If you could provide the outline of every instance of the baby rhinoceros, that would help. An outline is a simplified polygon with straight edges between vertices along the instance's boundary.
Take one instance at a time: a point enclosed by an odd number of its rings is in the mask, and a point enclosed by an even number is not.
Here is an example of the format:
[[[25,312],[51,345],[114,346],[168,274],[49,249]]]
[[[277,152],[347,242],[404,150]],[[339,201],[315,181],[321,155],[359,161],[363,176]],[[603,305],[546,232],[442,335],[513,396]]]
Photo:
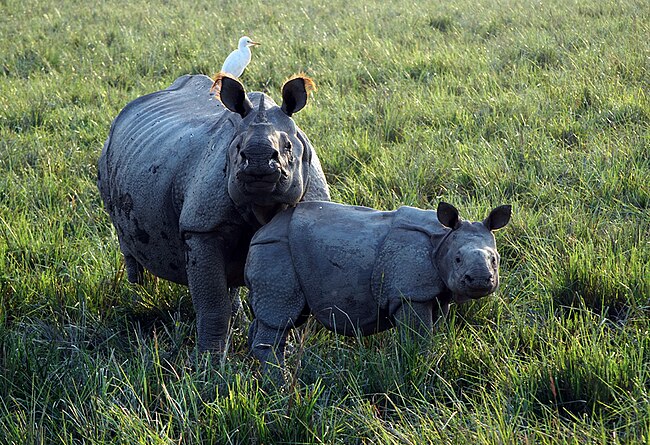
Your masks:
[[[500,259],[492,232],[505,226],[510,220],[511,208],[508,204],[495,208],[483,222],[462,221],[455,206],[441,202],[436,212],[404,206],[394,211],[380,211],[369,208],[314,201],[302,203],[279,214],[253,237],[245,269],[245,278],[250,291],[250,300],[255,318],[249,332],[249,343],[254,354],[266,368],[269,363],[282,367],[287,331],[303,323],[310,313],[329,330],[346,335],[371,335],[398,325],[405,325],[423,335],[432,330],[435,312],[439,307],[446,316],[450,302],[460,303],[488,295],[496,290],[499,284],[498,268]]]

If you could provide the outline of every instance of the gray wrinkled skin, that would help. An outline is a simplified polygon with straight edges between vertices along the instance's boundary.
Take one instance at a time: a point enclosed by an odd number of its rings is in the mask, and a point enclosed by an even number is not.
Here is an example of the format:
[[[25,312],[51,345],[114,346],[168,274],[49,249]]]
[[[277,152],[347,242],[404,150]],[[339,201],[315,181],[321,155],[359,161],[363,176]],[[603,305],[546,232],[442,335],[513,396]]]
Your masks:
[[[487,295],[497,290],[499,258],[492,231],[505,226],[510,218],[510,206],[496,207],[483,222],[462,221],[451,204],[440,203],[437,212],[405,207],[389,212],[325,202],[308,202],[281,213],[253,236],[245,270],[245,277],[255,318],[249,332],[249,342],[253,352],[265,366],[269,363],[282,366],[286,337],[290,328],[300,325],[310,313],[328,329],[346,335],[368,335],[388,329],[396,325],[406,325],[422,335],[432,331],[435,312],[440,308],[445,316],[451,302],[460,303]]]
[[[116,229],[130,282],[141,282],[144,268],[159,277],[189,286],[197,316],[198,346],[200,351],[221,351],[225,344],[232,307],[227,288],[243,285],[243,268],[250,240],[254,232],[277,212],[302,200],[329,200],[329,192],[317,155],[307,138],[289,116],[303,107],[307,96],[300,79],[291,80],[291,87],[283,90],[283,110],[262,93],[246,94],[240,83],[233,79],[223,79],[220,97],[226,107],[210,93],[212,79],[201,75],[179,77],[169,88],[139,98],[128,104],[114,120],[98,164],[98,186],[106,209]]]

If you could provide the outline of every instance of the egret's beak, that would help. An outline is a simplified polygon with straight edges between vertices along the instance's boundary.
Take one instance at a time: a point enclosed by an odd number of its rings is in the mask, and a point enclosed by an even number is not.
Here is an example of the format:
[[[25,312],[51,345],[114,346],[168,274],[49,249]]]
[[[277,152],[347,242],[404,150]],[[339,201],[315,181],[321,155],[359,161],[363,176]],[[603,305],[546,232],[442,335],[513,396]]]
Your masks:
[[[252,46],[260,45],[262,44],[258,42],[254,42],[253,41],[249,42],[249,45]]]

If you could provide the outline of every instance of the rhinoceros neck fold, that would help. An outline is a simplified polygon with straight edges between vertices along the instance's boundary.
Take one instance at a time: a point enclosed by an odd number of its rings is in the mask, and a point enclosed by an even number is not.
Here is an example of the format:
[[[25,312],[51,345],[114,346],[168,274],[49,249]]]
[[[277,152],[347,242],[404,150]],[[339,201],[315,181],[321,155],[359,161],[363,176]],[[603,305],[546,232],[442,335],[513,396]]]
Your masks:
[[[259,205],[251,203],[243,206],[235,206],[242,219],[255,230],[257,230],[269,222],[278,213],[288,208],[289,204],[281,203],[266,206],[264,205]]]
[[[257,230],[263,226],[261,225],[254,213],[251,205],[239,205],[235,204],[234,206],[237,212],[244,221],[247,224],[255,230]]]
[[[440,255],[443,250],[443,247],[448,238],[454,231],[450,229],[447,229],[444,234],[440,235],[435,235],[431,236],[432,244],[435,250],[433,258],[434,260],[434,264],[437,268],[437,265]]]
[[[279,204],[271,206],[264,206],[252,205],[252,211],[260,225],[264,225],[268,223],[274,216],[276,214],[288,208],[288,204]]]

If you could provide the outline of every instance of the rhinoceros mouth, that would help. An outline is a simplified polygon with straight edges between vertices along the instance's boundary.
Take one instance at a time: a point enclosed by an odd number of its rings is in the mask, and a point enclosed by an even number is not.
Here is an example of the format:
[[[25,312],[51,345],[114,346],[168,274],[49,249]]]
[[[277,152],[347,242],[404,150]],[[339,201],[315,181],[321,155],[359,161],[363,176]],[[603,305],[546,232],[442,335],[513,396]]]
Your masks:
[[[465,295],[471,299],[478,299],[487,296],[495,291],[496,287],[491,286],[489,287],[473,287],[465,288],[462,295]]]
[[[252,181],[244,183],[244,189],[248,192],[254,194],[265,194],[273,192],[277,186],[277,182],[263,181]]]
[[[237,178],[247,192],[258,192],[273,191],[281,180],[282,178],[282,173],[280,169],[269,172],[249,172],[246,170],[238,171]]]
[[[457,304],[462,304],[473,300],[472,298],[467,296],[463,294],[454,294],[453,297],[453,301]]]
[[[469,301],[476,300],[491,294],[496,290],[496,286],[484,287],[473,287],[463,286],[462,288],[458,289],[454,292],[454,301],[457,303],[464,303]]]

